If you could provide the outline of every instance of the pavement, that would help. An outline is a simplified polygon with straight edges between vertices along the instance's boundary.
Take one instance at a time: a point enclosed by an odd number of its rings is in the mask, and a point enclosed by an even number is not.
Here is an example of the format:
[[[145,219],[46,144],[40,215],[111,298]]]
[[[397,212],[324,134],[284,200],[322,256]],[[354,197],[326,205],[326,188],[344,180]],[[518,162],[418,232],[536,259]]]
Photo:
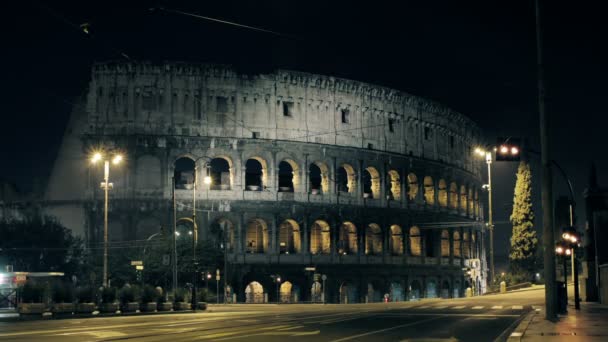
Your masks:
[[[413,302],[359,304],[310,304],[210,305],[206,312],[87,318],[51,319],[32,321],[0,322],[0,340],[5,341],[179,341],[284,341],[287,337],[291,342],[304,341],[427,341],[493,341],[508,335],[518,323],[544,301],[544,291],[540,290],[507,294],[445,300],[436,299]]]

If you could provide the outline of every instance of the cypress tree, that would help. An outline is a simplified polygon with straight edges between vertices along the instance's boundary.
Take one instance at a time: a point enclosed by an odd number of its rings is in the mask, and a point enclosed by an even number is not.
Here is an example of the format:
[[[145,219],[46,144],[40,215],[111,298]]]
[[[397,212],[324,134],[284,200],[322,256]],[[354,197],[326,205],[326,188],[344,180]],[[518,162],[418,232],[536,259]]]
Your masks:
[[[511,247],[509,256],[511,269],[514,273],[518,273],[522,272],[529,276],[533,275],[535,260],[535,255],[538,243],[536,232],[533,225],[534,215],[531,199],[532,181],[530,166],[527,162],[521,161],[518,168],[514,196],[512,213],[510,219],[512,226]]]

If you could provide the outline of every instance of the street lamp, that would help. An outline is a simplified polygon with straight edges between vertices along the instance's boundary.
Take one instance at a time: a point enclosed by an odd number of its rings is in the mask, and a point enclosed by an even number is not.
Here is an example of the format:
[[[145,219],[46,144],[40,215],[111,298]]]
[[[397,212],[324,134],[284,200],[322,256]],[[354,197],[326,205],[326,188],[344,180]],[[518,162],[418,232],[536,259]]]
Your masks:
[[[280,304],[280,288],[281,278],[278,274],[276,277],[276,286],[277,300],[277,304]]]
[[[104,154],[101,152],[94,152],[90,160],[93,165],[103,160],[104,162],[104,180],[101,184],[101,186],[104,191],[104,245],[103,268],[103,286],[108,287],[108,212],[109,190],[113,185],[109,183],[110,157],[113,165],[118,165],[123,161],[123,157],[120,153]]]
[[[475,149],[475,153],[480,157],[484,157],[487,165],[488,179],[488,184],[483,186],[488,190],[488,226],[490,234],[490,273],[491,283],[493,283],[495,278],[494,259],[494,237],[493,232],[494,226],[493,226],[492,203],[492,187],[491,172],[492,156],[492,152],[484,150],[479,147]]]
[[[196,196],[197,174],[197,161],[203,158],[210,160],[210,158],[206,156],[198,157],[194,162],[193,187],[193,204],[192,219],[193,229],[188,234],[193,235],[192,244],[193,256],[192,254],[193,266],[193,276],[192,299],[192,306],[194,311],[196,311],[197,299],[196,287],[197,281],[197,273],[196,248],[198,237],[198,231],[196,223]],[[208,174],[204,178],[204,184],[211,185],[211,179]],[[209,169],[209,164],[206,164],[207,173]]]
[[[559,256],[563,257],[563,263],[564,285],[564,300],[566,304],[564,306],[564,311],[567,311],[567,259],[573,254],[572,249],[568,243],[561,242],[557,244],[555,248],[555,253]]]

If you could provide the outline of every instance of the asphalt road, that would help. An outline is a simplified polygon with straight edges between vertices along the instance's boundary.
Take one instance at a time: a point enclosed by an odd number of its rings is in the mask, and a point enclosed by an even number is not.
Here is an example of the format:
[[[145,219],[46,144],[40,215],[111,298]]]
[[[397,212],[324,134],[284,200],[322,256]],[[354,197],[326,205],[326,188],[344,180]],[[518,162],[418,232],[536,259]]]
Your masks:
[[[0,322],[0,340],[13,341],[226,341],[301,341],[487,341],[493,341],[525,314],[544,302],[544,291],[540,289],[507,294],[463,299],[444,300],[438,299],[415,302],[336,305],[302,304],[284,305],[247,305],[211,306],[208,311],[196,313],[66,319],[55,319],[39,321]]]

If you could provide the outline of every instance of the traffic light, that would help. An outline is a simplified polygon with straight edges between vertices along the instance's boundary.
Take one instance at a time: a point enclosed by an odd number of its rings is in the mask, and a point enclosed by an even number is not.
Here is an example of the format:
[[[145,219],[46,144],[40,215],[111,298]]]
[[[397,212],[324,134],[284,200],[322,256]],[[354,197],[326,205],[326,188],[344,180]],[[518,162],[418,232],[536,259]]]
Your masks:
[[[521,147],[521,142],[519,138],[507,138],[499,137],[497,141],[496,152],[496,161],[520,161],[522,148]]]

